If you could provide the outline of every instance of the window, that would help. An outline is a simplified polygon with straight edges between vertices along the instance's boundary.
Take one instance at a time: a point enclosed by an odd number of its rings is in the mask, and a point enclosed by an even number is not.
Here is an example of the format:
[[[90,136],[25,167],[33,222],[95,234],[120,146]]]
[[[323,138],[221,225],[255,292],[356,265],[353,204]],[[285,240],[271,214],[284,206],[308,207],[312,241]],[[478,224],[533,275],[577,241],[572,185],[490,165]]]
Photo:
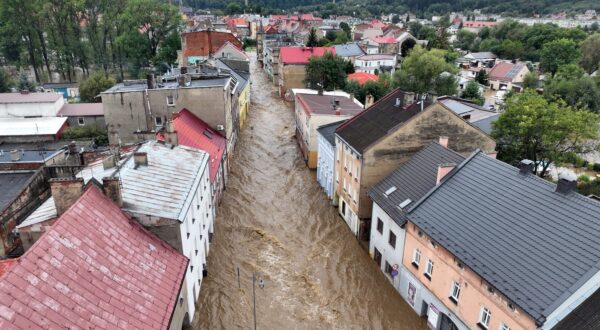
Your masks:
[[[377,231],[381,234],[383,234],[383,231],[384,225],[382,220],[378,218],[377,221]]]
[[[79,117],[77,118],[78,124],[79,126],[83,126],[85,125],[85,121],[83,117]]]
[[[390,245],[394,248],[395,248],[396,244],[396,236],[390,229],[389,235],[389,239],[388,241]]]
[[[485,307],[482,306],[481,308],[480,315],[479,319],[478,326],[483,329],[488,329],[491,317],[491,311]]]
[[[504,323],[501,323],[500,328],[500,330],[510,330],[510,327]]]
[[[415,249],[413,253],[412,264],[418,269],[420,261],[421,253],[421,252],[419,249]]]
[[[374,261],[377,263],[378,267],[381,267],[382,255],[378,249],[376,248],[374,248]]]
[[[175,104],[175,100],[173,95],[168,95],[166,99],[167,106],[174,106]]]
[[[161,117],[155,117],[155,125],[158,126],[162,126],[163,124],[163,118]]]
[[[459,298],[460,292],[460,284],[454,281],[453,281],[450,293],[450,300],[457,304]]]
[[[430,259],[428,259],[425,272],[424,275],[430,280],[431,280],[433,269],[434,264],[433,263]]]
[[[385,265],[385,271],[386,273],[391,275],[391,274],[393,270],[393,268],[386,260]]]

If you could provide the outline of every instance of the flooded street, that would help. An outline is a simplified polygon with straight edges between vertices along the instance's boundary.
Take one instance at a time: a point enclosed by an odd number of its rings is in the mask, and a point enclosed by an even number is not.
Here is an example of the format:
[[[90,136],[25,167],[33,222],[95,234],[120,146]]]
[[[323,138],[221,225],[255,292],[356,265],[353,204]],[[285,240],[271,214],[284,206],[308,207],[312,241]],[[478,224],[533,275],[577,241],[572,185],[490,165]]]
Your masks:
[[[251,107],[246,125],[240,135],[230,170],[228,186],[216,220],[215,234],[208,258],[208,276],[202,284],[197,324],[199,329],[251,329],[253,325],[252,272],[261,273],[265,281],[264,290],[256,286],[257,329],[420,329],[426,326],[394,290],[365,251],[360,246],[316,182],[315,173],[310,171],[300,157],[294,137],[294,121],[292,108],[277,97],[276,89],[256,63],[256,55],[251,53],[252,61]],[[240,270],[241,288],[238,289],[237,266]]]

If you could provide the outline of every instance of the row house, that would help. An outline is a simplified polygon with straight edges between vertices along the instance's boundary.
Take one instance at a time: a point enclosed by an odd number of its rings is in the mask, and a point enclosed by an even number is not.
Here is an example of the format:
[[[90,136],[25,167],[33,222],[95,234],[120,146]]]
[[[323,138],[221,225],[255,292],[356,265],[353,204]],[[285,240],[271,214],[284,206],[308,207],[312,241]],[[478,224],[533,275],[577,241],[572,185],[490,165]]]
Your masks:
[[[373,201],[373,206],[369,248],[369,252],[377,265],[398,292],[401,292],[399,272],[401,268],[404,250],[405,230],[407,219],[407,211],[433,188],[438,184],[445,174],[454,167],[464,161],[465,157],[451,150],[446,147],[448,140],[442,136],[439,142],[431,142],[409,160],[378,183],[369,190],[369,196]]]
[[[598,293],[600,286],[600,256],[597,252],[600,248],[600,202],[576,193],[576,176],[568,174],[560,175],[557,185],[532,174],[535,165],[534,161],[524,160],[516,168],[477,151],[442,178],[441,182],[409,208],[400,277],[400,293],[418,314],[426,318],[430,327],[438,329],[589,329],[597,327]]]
[[[361,46],[366,53],[367,54],[394,54],[398,53],[398,43],[395,37],[390,35],[386,36],[382,35],[364,38],[361,42]]]
[[[318,151],[317,170],[317,181],[323,189],[329,200],[331,200],[334,205],[337,205],[337,199],[335,198],[334,183],[335,158],[336,154],[335,149],[335,131],[345,120],[335,122],[320,126],[317,130],[317,147]]]
[[[352,96],[342,92],[320,92],[316,94],[312,94],[295,92],[295,110],[296,138],[304,160],[310,169],[316,169],[318,160],[318,151],[317,130],[320,126],[351,118],[363,110],[363,105]]]
[[[336,55],[340,56],[344,59],[349,61],[354,64],[356,58],[360,56],[365,55],[365,51],[362,49],[358,43],[348,43],[346,44],[334,45]]]
[[[66,211],[81,194],[84,185],[92,182],[102,186],[105,192],[121,209],[147,229],[159,237],[189,259],[188,269],[185,273],[185,299],[190,323],[193,317],[203,278],[207,275],[206,261],[214,229],[214,206],[211,194],[211,187],[209,161],[210,156],[206,152],[192,148],[178,145],[176,136],[167,135],[164,142],[150,141],[142,144],[132,153],[121,159],[119,155],[114,155],[83,168],[76,175],[50,179],[51,197],[35,211],[18,228],[22,240],[27,241],[34,246],[36,237],[43,237],[44,231],[52,227],[52,223]],[[29,234],[37,231],[37,235]]]
[[[209,168],[211,185],[212,199],[212,205],[216,206],[220,204],[228,177],[229,164],[226,147],[226,139],[218,132],[212,130],[208,124],[186,109],[184,109],[177,113],[174,113],[172,123],[168,123],[167,129],[157,133],[157,140],[161,141],[165,141],[170,144],[176,141],[177,144],[205,151],[209,156],[208,164]],[[217,207],[212,207],[213,218],[216,216]]]
[[[368,55],[363,55],[356,58],[354,65],[356,72],[362,72],[377,75],[383,73],[387,73],[394,74],[397,61],[397,58],[395,54],[366,54]]]
[[[322,56],[327,52],[335,54],[335,47],[282,47],[280,50],[278,68],[278,84],[280,96],[283,98],[288,91],[294,88],[302,88],[305,86],[306,66],[308,64],[311,57],[318,57]]]
[[[462,154],[469,154],[478,147],[487,152],[494,152],[495,142],[491,137],[469,123],[449,109],[437,103],[430,106],[427,101],[416,101],[414,94],[396,89],[359,114],[338,127],[336,131],[336,156],[335,183],[339,203],[338,212],[344,219],[353,233],[361,239],[368,239],[372,209],[372,203],[367,194],[369,189],[402,164],[407,161],[424,146],[442,136],[450,138],[448,147]]]
[[[228,155],[231,156],[236,143],[240,125],[239,121],[240,117],[238,87],[240,82],[231,71],[218,67],[205,65],[197,67],[182,67],[179,72],[157,78],[150,74],[146,80],[124,81],[101,93],[102,101],[108,132],[109,144],[116,145],[138,142],[149,139],[154,139],[154,135],[170,120],[172,113],[184,108],[190,111],[210,125],[212,129],[218,131],[226,137],[228,144]]]
[[[76,196],[74,201],[39,240],[22,256],[0,266],[0,329],[80,328],[95,329],[180,329],[189,323],[190,318],[185,280],[189,262],[188,258],[144,228],[116,205],[114,201],[103,194],[101,188],[91,183]]]

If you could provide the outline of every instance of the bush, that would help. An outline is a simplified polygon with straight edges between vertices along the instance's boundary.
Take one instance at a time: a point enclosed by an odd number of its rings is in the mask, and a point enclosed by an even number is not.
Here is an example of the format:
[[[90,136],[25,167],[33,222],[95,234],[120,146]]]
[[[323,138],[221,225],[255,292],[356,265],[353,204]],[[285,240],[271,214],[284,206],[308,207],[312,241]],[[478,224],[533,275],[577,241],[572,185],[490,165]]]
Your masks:
[[[100,145],[104,145],[108,144],[108,139],[107,132],[101,129],[94,125],[78,127],[68,127],[62,134],[62,139],[68,140],[89,139],[93,139],[95,144]]]
[[[600,196],[600,179],[596,178],[596,179],[585,182],[580,183],[577,187],[577,191],[581,194],[586,196],[593,195]]]
[[[600,172],[600,163],[597,163],[593,164],[593,170],[599,172]]]

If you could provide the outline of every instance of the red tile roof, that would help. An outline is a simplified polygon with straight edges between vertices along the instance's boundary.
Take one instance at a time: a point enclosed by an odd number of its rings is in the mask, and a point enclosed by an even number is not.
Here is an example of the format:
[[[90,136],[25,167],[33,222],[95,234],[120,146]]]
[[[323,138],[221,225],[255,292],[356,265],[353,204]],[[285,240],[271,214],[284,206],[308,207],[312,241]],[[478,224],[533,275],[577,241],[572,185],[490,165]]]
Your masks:
[[[516,76],[526,65],[522,63],[517,63],[515,64],[507,62],[499,62],[490,70],[489,75],[490,80],[497,80],[502,81],[511,82]]]
[[[388,43],[392,43],[392,44],[397,42],[395,38],[392,36],[377,36],[375,37],[370,37],[369,39],[377,43],[382,44]]]
[[[95,186],[90,185],[76,203],[63,214],[46,234],[35,243],[0,280],[0,329],[23,328],[64,328],[109,329],[124,328],[167,329],[176,303],[187,268],[188,259],[130,218]]]
[[[174,113],[173,125],[177,132],[178,144],[206,151],[209,155],[209,167],[211,182],[214,182],[226,148],[226,139],[219,133],[211,129],[209,125],[185,108],[178,113]],[[165,138],[159,133],[157,133],[157,139],[162,142]]]
[[[183,56],[207,56],[213,53],[228,41],[230,42],[240,49],[242,48],[242,44],[232,33],[226,32],[205,30],[207,31],[198,31],[182,33],[182,36],[185,41],[185,47],[183,50]]]
[[[280,47],[280,59],[283,64],[308,64],[311,56],[323,56],[325,52],[329,52],[335,54],[335,47]]]
[[[313,14],[303,14],[300,16],[300,20],[305,21],[322,21],[322,18],[313,16]]]
[[[464,21],[463,23],[463,27],[492,27],[498,25],[498,22],[488,21]]]
[[[348,80],[354,80],[358,82],[358,83],[362,85],[368,81],[376,81],[378,80],[378,76],[370,73],[362,72],[358,72],[350,74],[347,77]]]
[[[8,259],[4,260],[0,260],[0,277],[6,273],[17,261],[17,259]]]
[[[104,114],[103,107],[102,103],[77,103],[75,104],[65,104],[61,109],[58,114],[58,116],[103,116]]]

